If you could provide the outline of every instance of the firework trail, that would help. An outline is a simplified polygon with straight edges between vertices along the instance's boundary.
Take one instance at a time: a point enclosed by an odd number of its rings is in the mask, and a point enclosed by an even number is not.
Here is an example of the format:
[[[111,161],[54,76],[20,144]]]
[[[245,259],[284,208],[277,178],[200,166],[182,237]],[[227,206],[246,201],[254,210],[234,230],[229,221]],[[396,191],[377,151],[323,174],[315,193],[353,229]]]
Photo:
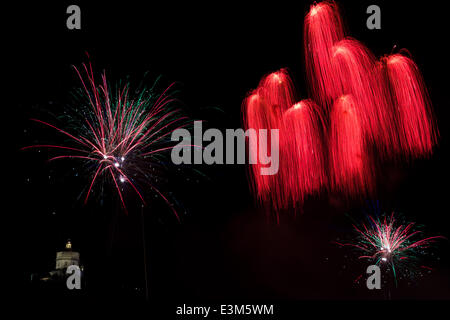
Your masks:
[[[327,176],[324,168],[325,164],[324,153],[322,139],[324,128],[324,121],[322,112],[317,105],[311,100],[303,100],[295,104],[284,113],[281,135],[281,153],[280,158],[284,165],[280,173],[283,189],[283,193],[289,197],[288,200],[295,209],[297,202],[303,203],[305,195],[317,193],[327,181]]]
[[[403,54],[396,54],[378,59],[361,43],[346,36],[338,7],[334,1],[325,1],[311,6],[304,23],[304,46],[307,77],[312,98],[304,110],[308,115],[301,116],[298,111],[293,113],[295,90],[285,68],[264,78],[250,97],[244,100],[243,111],[245,127],[257,130],[275,128],[280,129],[280,162],[279,173],[272,177],[259,177],[259,163],[251,171],[251,179],[258,199],[271,203],[275,210],[302,203],[306,197],[321,188],[338,191],[346,197],[352,198],[356,195],[366,195],[375,190],[375,168],[378,162],[387,160],[397,162],[402,159],[408,159],[431,155],[437,140],[438,133],[424,82],[415,63]],[[305,169],[316,170],[313,178]],[[329,155],[319,155],[314,152],[325,152]],[[255,154],[255,150],[250,150],[250,154]]]
[[[441,236],[436,236],[420,238],[422,232],[418,230],[414,230],[415,223],[400,224],[395,221],[394,212],[389,217],[375,218],[369,215],[369,225],[364,224],[360,227],[352,225],[357,235],[355,241],[350,243],[336,243],[341,246],[349,246],[355,248],[360,254],[358,259],[366,259],[372,264],[385,266],[393,272],[395,282],[397,286],[397,276],[399,272],[402,272],[405,278],[412,277],[414,268],[418,266],[423,269],[430,270],[427,266],[420,265],[420,257],[426,255],[426,250],[439,239],[446,239]]]
[[[32,120],[53,129],[69,141],[56,145],[33,145],[22,148],[23,150],[33,148],[47,148],[57,151],[59,154],[49,159],[51,161],[62,159],[72,159],[82,161],[89,170],[90,179],[84,199],[86,203],[101,179],[108,182],[115,190],[126,213],[127,212],[125,195],[131,192],[135,194],[145,206],[146,190],[162,198],[179,220],[178,215],[169,197],[160,190],[161,178],[166,168],[166,152],[173,147],[169,137],[174,130],[185,126],[189,123],[187,117],[181,115],[181,110],[174,107],[176,100],[172,95],[173,83],[161,93],[157,95],[155,86],[149,89],[143,87],[133,91],[128,83],[114,90],[109,87],[104,71],[101,77],[100,85],[95,82],[91,64],[82,64],[82,70],[74,67],[83,87],[76,94],[78,107],[64,121],[64,127],[60,128],[50,123],[36,119]]]
[[[265,98],[267,103],[272,110],[275,114],[276,120],[280,121],[282,114],[295,103],[295,91],[294,86],[290,77],[286,69],[282,69],[272,73],[262,79],[258,87],[262,94]],[[277,124],[277,128],[280,126]]]
[[[358,106],[352,95],[345,95],[336,100],[331,113],[331,132],[329,144],[330,146],[330,156],[331,188],[351,196],[370,193],[373,187],[373,174],[370,173],[371,167],[370,158],[367,152],[362,130],[362,124],[359,113],[357,112]]]
[[[278,125],[278,121],[274,113],[267,103],[265,97],[261,95],[261,90],[255,90],[252,94],[245,99],[243,105],[245,110],[244,113],[244,125],[248,128],[256,128],[267,129],[276,128]],[[271,183],[270,176],[266,175],[259,175],[262,165],[258,160],[258,146],[255,139],[254,141],[250,141],[249,146],[249,159],[256,159],[256,163],[250,168],[252,176],[254,177],[252,186],[255,194],[260,201],[267,201],[270,197]]]
[[[267,129],[270,135],[270,129],[281,129],[283,113],[294,104],[294,88],[287,70],[282,69],[268,75],[261,80],[258,88],[251,93],[243,102],[244,125],[246,129],[250,128],[255,129]],[[286,200],[284,190],[284,184],[277,179],[269,175],[264,176],[259,174],[262,165],[258,159],[262,159],[262,157],[258,157],[258,152],[263,152],[262,148],[258,148],[257,143],[250,143],[249,152],[249,156],[257,160],[256,164],[252,166],[251,171],[252,176],[255,177],[253,185],[257,198],[263,202],[274,204],[279,209],[286,206]],[[276,143],[278,142],[268,137],[269,144],[267,148],[271,148],[270,143]]]
[[[340,86],[337,93],[346,94],[351,94],[354,98],[357,106],[355,110],[359,115],[364,138],[367,144],[373,145],[384,159],[389,159],[398,149],[398,143],[396,137],[396,128],[393,116],[393,109],[388,102],[386,93],[385,84],[382,80],[381,71],[374,56],[364,45],[357,41],[352,39],[346,39],[340,41],[334,45],[332,50],[333,54],[332,59],[335,75],[335,80]]]
[[[426,156],[431,154],[433,146],[437,143],[437,130],[435,126],[431,109],[431,105],[425,84],[418,68],[414,62],[409,58],[400,54],[394,54],[382,59],[382,64],[389,80],[388,82],[392,95],[393,103],[396,107],[398,122],[395,128],[398,128],[402,150],[405,154],[413,157]]]
[[[311,6],[310,12],[306,15],[304,25],[304,46],[307,77],[310,85],[309,87],[313,98],[322,108],[331,108],[336,98],[343,93],[339,94],[339,76],[335,71],[332,61],[332,47],[339,41],[343,39],[345,35],[342,20],[337,6],[334,2],[326,1]]]
[[[288,165],[284,165],[277,176],[263,176],[259,174],[260,162],[251,167],[252,185],[257,198],[263,202],[272,204],[278,210],[287,208],[291,206],[296,206],[299,199],[304,199],[306,194],[313,194],[319,191],[327,178],[324,169],[324,165],[322,140],[324,124],[323,114],[312,100],[305,100],[295,103],[294,88],[287,70],[283,69],[265,76],[257,88],[243,101],[244,124],[246,128],[258,129],[279,129],[282,135],[279,142],[280,158]],[[250,143],[249,150],[250,157],[257,159],[258,148],[256,143]],[[270,143],[277,142],[269,139]]]

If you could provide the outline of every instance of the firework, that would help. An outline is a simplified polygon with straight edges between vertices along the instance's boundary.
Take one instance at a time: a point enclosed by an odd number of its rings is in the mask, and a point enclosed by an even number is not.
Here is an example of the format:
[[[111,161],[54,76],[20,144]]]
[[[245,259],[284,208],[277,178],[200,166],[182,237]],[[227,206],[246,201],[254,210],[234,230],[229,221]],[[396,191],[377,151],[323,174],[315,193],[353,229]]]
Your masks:
[[[278,121],[281,121],[282,113],[292,106],[295,102],[295,91],[294,86],[290,77],[286,69],[282,69],[272,73],[262,79],[258,87],[262,94],[265,98],[267,103],[272,110],[275,114]],[[279,124],[277,124],[277,128],[279,128]]]
[[[311,93],[314,100],[323,108],[331,108],[336,98],[338,97],[339,74],[336,73],[332,64],[332,48],[336,43],[344,38],[344,33],[342,20],[336,3],[329,1],[325,1],[318,4],[312,5],[304,21],[304,47],[306,63],[306,69]]]
[[[250,96],[245,99],[243,104],[245,119],[244,121],[246,128],[263,129],[270,129],[277,126],[278,121],[273,113],[270,109],[264,97],[256,89]],[[270,181],[270,176],[266,175],[260,175],[260,169],[263,165],[257,160],[255,164],[251,168],[251,175],[256,178],[252,180],[255,194],[257,194],[257,198],[263,201],[269,199],[271,186]],[[259,159],[258,154],[259,151],[256,143],[249,143],[249,157],[252,159]]]
[[[316,193],[326,184],[327,178],[325,167],[324,153],[322,139],[324,128],[323,114],[317,105],[311,100],[302,100],[294,105],[285,112],[283,118],[283,125],[280,137],[281,160],[284,164],[280,173],[284,194],[288,195],[290,201],[295,208],[297,201],[301,204],[306,196]]]
[[[431,109],[431,105],[425,85],[419,70],[414,61],[402,54],[394,54],[382,59],[383,66],[387,75],[389,86],[392,92],[392,97],[393,103],[396,107],[398,122],[396,127],[398,128],[402,151],[407,155],[413,157],[430,155],[437,140],[437,130],[435,126]]]
[[[380,69],[373,54],[361,43],[352,39],[345,39],[335,44],[332,50],[333,54],[332,62],[333,67],[336,74],[335,79],[340,85],[339,90],[341,94],[350,94],[354,97],[357,108],[355,110],[358,114],[361,122],[361,126],[366,143],[374,146],[379,152],[382,158],[392,158],[397,148],[397,131],[396,124],[393,117],[393,109],[389,103],[385,82],[382,81]]]
[[[397,223],[393,212],[389,217],[385,215],[384,218],[375,218],[369,215],[369,225],[364,224],[360,227],[353,225],[355,231],[357,236],[354,242],[350,243],[337,243],[342,246],[350,246],[357,249],[360,252],[359,259],[363,259],[368,260],[370,264],[374,264],[386,267],[392,271],[397,285],[397,274],[401,271],[405,277],[409,277],[413,276],[413,270],[417,265],[421,268],[429,270],[430,268],[420,264],[420,258],[425,255],[428,248],[439,239],[446,239],[442,236],[420,237],[422,231],[415,229],[416,224],[412,222],[405,224]]]
[[[360,116],[357,111],[359,107],[352,95],[347,95],[339,98],[334,105],[331,114],[331,132],[329,144],[330,156],[331,188],[346,195],[352,196],[369,193],[373,188],[373,176],[371,160],[367,152]]]
[[[251,177],[258,199],[271,203],[275,210],[302,203],[307,195],[314,193],[320,188],[336,191],[349,198],[371,194],[376,189],[375,168],[383,161],[408,159],[431,155],[437,142],[438,132],[425,85],[418,68],[412,60],[402,54],[394,54],[378,60],[368,48],[358,41],[346,36],[338,7],[334,1],[325,1],[318,4],[313,4],[305,18],[304,31],[304,45],[307,77],[312,97],[294,105],[295,89],[285,68],[262,78],[258,87],[244,102],[243,115],[247,128],[262,129],[280,128],[280,165],[278,175],[271,177],[260,177],[259,172],[260,163],[253,166]],[[256,149],[249,152],[254,156]]]
[[[82,64],[82,70],[74,67],[83,87],[76,92],[77,104],[75,110],[69,110],[69,116],[63,118],[63,125],[59,126],[37,119],[32,120],[53,129],[67,139],[59,144],[40,144],[28,146],[22,149],[39,148],[47,148],[57,151],[58,154],[48,160],[71,159],[81,161],[88,170],[89,181],[83,201],[87,202],[100,180],[108,182],[116,192],[123,208],[127,211],[125,195],[132,192],[146,205],[146,194],[150,191],[164,200],[178,219],[178,215],[169,197],[161,191],[161,177],[167,167],[167,151],[173,148],[170,138],[172,131],[188,124],[187,117],[181,115],[181,110],[175,107],[177,101],[172,95],[173,83],[161,93],[157,93],[156,84],[151,88],[139,88],[133,91],[128,84],[111,89],[103,72],[100,83],[96,84],[91,64]]]
[[[283,120],[282,119],[284,111],[291,107],[294,103],[294,88],[287,70],[283,69],[268,75],[261,80],[258,88],[251,93],[244,101],[243,105],[244,121],[244,125],[247,129],[251,128],[257,131],[261,129],[281,129]],[[282,208],[287,206],[287,201],[284,190],[284,182],[269,175],[260,175],[260,169],[262,165],[259,161],[251,169],[252,180],[254,189],[258,199],[264,202],[273,204],[277,209]],[[256,144],[250,143],[249,155],[254,159],[260,159],[257,157],[258,148]],[[268,140],[272,143],[279,143],[276,141]]]

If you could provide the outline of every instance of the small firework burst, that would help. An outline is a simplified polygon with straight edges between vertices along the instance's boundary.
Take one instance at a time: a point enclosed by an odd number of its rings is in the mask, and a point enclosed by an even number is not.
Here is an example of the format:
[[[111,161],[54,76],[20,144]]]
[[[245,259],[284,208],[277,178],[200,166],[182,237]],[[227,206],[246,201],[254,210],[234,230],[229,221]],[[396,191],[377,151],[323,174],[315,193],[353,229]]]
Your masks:
[[[442,236],[420,237],[422,233],[413,221],[403,224],[398,222],[394,217],[394,211],[390,216],[386,215],[380,218],[368,217],[369,223],[364,224],[360,227],[353,225],[355,231],[357,236],[354,242],[346,243],[336,243],[342,246],[350,246],[357,249],[359,253],[358,259],[366,259],[372,264],[378,265],[384,270],[391,271],[397,287],[397,277],[408,279],[414,278],[419,272],[419,270],[431,270],[431,268],[422,264],[422,258],[427,255],[428,251],[427,249],[439,239],[446,239]]]
[[[125,194],[134,193],[145,206],[147,192],[163,199],[178,218],[177,214],[170,196],[161,190],[164,173],[170,164],[167,154],[174,146],[170,134],[175,130],[189,125],[189,119],[181,114],[181,109],[177,107],[178,100],[173,97],[173,83],[160,93],[157,88],[157,81],[151,88],[141,87],[132,90],[130,84],[120,85],[113,89],[109,86],[103,71],[100,84],[96,84],[91,64],[83,64],[81,71],[74,67],[83,87],[75,92],[76,105],[64,112],[63,116],[59,117],[60,126],[36,119],[32,120],[53,129],[67,139],[58,144],[39,144],[28,146],[21,149],[46,148],[59,152],[48,160],[73,159],[82,162],[87,173],[88,183],[85,190],[84,201],[86,203],[100,181],[107,182],[116,192],[123,208],[127,213]]]

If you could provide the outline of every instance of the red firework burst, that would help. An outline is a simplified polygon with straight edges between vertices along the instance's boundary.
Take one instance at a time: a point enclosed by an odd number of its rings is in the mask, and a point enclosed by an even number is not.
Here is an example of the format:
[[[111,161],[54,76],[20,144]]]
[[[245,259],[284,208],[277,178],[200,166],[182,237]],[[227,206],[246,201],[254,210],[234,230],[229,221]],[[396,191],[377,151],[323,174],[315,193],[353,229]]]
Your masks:
[[[378,161],[429,156],[437,142],[438,135],[426,88],[417,66],[411,59],[401,54],[395,54],[378,60],[361,42],[345,37],[342,20],[336,2],[326,1],[311,6],[304,23],[304,43],[307,77],[313,99],[295,104],[293,86],[287,71],[283,69],[263,78],[252,96],[244,101],[243,110],[246,127],[256,129],[280,129],[280,169],[276,177],[259,176],[259,163],[252,170],[252,179],[259,199],[271,203],[276,210],[303,202],[305,198],[328,183],[327,189],[338,191],[346,196],[367,195],[375,189],[375,165]],[[323,155],[328,150],[328,156]]]

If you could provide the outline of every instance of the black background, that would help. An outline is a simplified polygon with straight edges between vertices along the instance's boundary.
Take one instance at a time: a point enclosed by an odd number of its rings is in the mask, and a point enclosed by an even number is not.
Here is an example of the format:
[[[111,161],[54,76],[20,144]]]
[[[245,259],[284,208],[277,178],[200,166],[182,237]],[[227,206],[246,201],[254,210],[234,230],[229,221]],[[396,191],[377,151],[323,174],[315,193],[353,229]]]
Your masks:
[[[71,238],[86,267],[87,287],[82,296],[86,299],[143,299],[143,262],[139,210],[131,210],[129,216],[119,213],[116,232],[111,243],[110,228],[116,209],[91,205],[83,208],[76,198],[85,182],[80,178],[68,177],[72,164],[54,166],[45,162],[47,155],[17,151],[39,138],[33,135],[40,131],[27,120],[44,109],[56,110],[67,101],[69,91],[79,83],[71,66],[86,62],[86,51],[97,72],[105,69],[111,82],[127,76],[139,80],[146,70],[181,84],[180,98],[194,117],[206,120],[209,126],[221,128],[241,128],[241,104],[248,91],[256,87],[263,74],[288,66],[301,99],[307,97],[303,53],[303,19],[310,5],[310,1],[297,1],[266,3],[219,2],[199,3],[76,2],[81,8],[82,30],[66,29],[66,9],[72,2],[53,3],[19,4],[7,12],[7,52],[11,55],[4,62],[9,70],[7,96],[11,98],[3,122],[8,129],[6,139],[12,142],[13,151],[5,168],[10,194],[4,203],[12,205],[13,230],[4,225],[19,260],[18,290],[22,297],[35,298],[48,294],[28,288],[26,277],[31,272],[45,272],[53,268],[55,252],[62,248],[67,238]],[[183,303],[205,301],[221,302],[246,300],[275,302],[308,299],[385,299],[387,290],[370,291],[353,283],[354,278],[365,270],[353,257],[331,243],[350,230],[350,223],[343,213],[360,214],[362,204],[332,205],[326,196],[309,201],[302,216],[283,215],[279,226],[265,219],[265,214],[255,204],[249,191],[245,166],[208,166],[201,169],[211,178],[192,182],[176,179],[174,188],[186,207],[181,224],[170,218],[170,211],[158,204],[146,213],[146,232],[150,297],[154,300]],[[410,1],[338,1],[350,36],[363,42],[378,56],[390,53],[394,45],[409,50],[422,72],[430,92],[440,131],[440,144],[431,160],[382,168],[378,200],[385,211],[397,210],[412,220],[425,224],[430,233],[450,236],[450,222],[448,206],[448,62],[446,40],[448,30],[447,11],[442,5],[431,2],[416,4]],[[448,241],[443,241],[438,252],[440,258],[434,271],[410,286],[392,288],[391,298],[450,299],[450,266]],[[378,3],[382,12],[382,30],[366,29],[366,7]],[[219,107],[222,111],[210,111],[210,107]]]

